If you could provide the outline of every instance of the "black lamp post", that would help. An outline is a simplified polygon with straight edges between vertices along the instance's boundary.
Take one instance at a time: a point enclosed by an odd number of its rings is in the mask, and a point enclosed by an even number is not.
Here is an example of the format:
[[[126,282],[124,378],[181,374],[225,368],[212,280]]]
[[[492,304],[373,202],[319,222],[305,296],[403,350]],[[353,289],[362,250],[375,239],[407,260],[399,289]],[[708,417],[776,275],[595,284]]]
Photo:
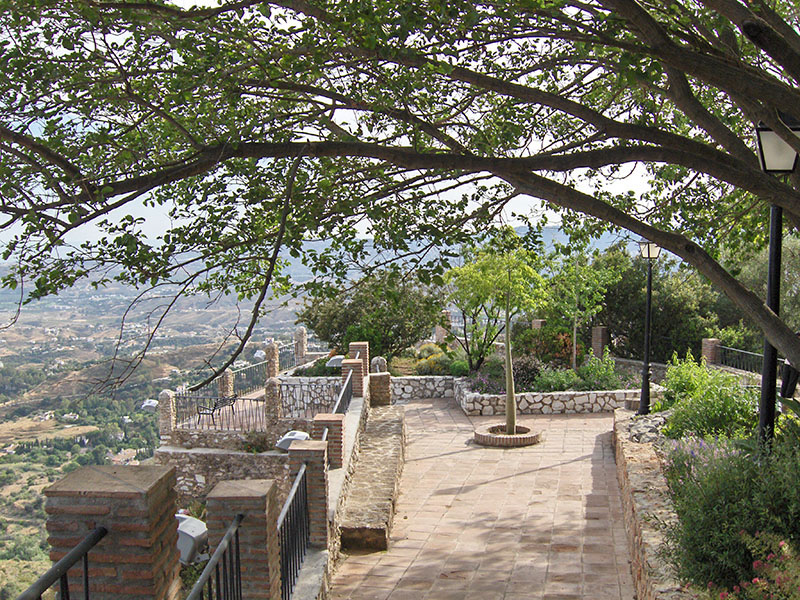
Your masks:
[[[762,441],[769,441],[774,433],[777,369],[777,350],[765,337],[762,371],[758,434]],[[794,149],[763,123],[759,123],[756,128],[759,161],[762,169],[766,173],[785,174],[793,172],[797,161],[797,154]],[[782,208],[773,204],[770,209],[770,237],[766,304],[774,313],[779,314],[780,278],[782,245]],[[787,114],[779,113],[780,118],[788,128],[800,137],[800,122]]]
[[[646,297],[645,327],[644,336],[644,351],[642,375],[642,385],[639,406],[637,414],[642,415],[647,415],[650,411],[650,341],[651,319],[652,275],[652,265],[654,260],[658,258],[661,248],[656,244],[645,240],[639,242],[641,257],[647,260],[648,268],[647,278]]]

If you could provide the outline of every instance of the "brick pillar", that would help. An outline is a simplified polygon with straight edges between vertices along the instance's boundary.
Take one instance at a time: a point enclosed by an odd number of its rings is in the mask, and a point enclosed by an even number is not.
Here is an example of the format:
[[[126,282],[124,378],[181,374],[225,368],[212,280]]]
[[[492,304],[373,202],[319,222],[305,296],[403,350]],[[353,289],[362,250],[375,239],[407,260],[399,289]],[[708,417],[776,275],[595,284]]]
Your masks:
[[[327,496],[328,492],[327,453],[327,442],[312,440],[303,441],[296,440],[291,443],[288,451],[291,473],[296,474],[302,464],[306,463],[306,471],[310,526],[310,546],[322,548],[327,548],[328,542]]]
[[[719,359],[721,341],[716,338],[702,338],[701,353],[707,364],[719,364],[720,358]]]
[[[267,380],[265,387],[265,412],[268,420],[276,420],[283,416],[283,404],[280,395],[280,380],[276,377],[272,377]]]
[[[387,406],[391,404],[391,377],[389,372],[383,373],[375,373],[371,374],[369,379],[370,395],[370,406]]]
[[[281,593],[280,564],[280,550],[277,526],[277,520],[280,509],[277,498],[277,487],[274,481],[265,479],[220,481],[207,496],[207,521],[210,550],[215,550],[237,513],[245,514],[239,529],[242,585],[242,599],[247,600],[279,600]]]
[[[97,526],[104,526],[109,532],[88,554],[90,571],[90,595],[93,600],[173,600],[178,598],[180,587],[177,540],[175,468],[160,466],[126,466],[102,465],[77,469],[44,490],[46,502],[48,541],[51,546],[50,557],[53,561],[59,560]],[[79,563],[70,573],[70,591],[83,598],[82,568]]]
[[[234,375],[230,370],[226,370],[221,374],[217,380],[218,386],[218,392],[221,397],[231,397],[234,393]]]
[[[369,342],[351,342],[349,345],[349,349],[348,358],[353,359],[358,352],[362,365],[362,374],[366,376],[369,371],[370,360],[369,351]]]
[[[294,336],[294,341],[295,365],[301,365],[305,363],[308,345],[308,337],[306,328],[301,326],[296,329]]]
[[[592,328],[592,351],[595,357],[602,358],[606,347],[610,344],[610,337],[608,329],[606,326],[598,326]]]
[[[314,416],[311,437],[316,440],[321,440],[324,429],[327,427],[328,431],[327,441],[329,465],[332,469],[343,467],[344,445],[344,414],[321,413]]]
[[[531,325],[532,329],[540,329],[544,328],[546,324],[546,320],[542,319],[535,319],[531,321]]]
[[[166,438],[175,428],[176,413],[175,412],[175,394],[170,390],[164,390],[159,394],[158,403],[158,419],[159,433],[162,438]]]
[[[277,343],[271,342],[265,346],[266,360],[266,377],[267,379],[278,376],[279,372],[279,347]]]
[[[349,372],[353,370],[353,397],[364,397],[364,377],[363,364],[361,360],[351,359],[344,359],[342,362],[342,381],[345,381]]]

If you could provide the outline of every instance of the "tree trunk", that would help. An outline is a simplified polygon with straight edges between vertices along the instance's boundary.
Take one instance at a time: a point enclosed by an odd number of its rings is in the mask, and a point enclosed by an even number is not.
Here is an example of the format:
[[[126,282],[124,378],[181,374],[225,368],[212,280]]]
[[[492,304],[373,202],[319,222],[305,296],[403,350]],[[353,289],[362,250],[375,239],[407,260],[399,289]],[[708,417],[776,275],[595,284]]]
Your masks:
[[[577,317],[573,318],[572,343],[572,369],[577,371]]]
[[[511,435],[516,434],[516,408],[511,351],[511,335],[510,312],[510,292],[507,292],[506,297],[505,326],[505,354],[506,388],[506,434]]]

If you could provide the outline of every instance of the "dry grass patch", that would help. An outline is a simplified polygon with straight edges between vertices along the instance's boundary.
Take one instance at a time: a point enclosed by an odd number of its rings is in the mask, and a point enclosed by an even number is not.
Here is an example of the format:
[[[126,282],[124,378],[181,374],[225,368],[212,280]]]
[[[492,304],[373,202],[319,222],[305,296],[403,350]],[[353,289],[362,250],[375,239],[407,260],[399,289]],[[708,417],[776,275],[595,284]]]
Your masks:
[[[27,417],[23,417],[10,422],[0,424],[0,446],[6,446],[12,443],[26,441],[33,441],[37,439],[76,437],[97,430],[96,426],[73,426],[61,424],[54,419],[43,421]]]

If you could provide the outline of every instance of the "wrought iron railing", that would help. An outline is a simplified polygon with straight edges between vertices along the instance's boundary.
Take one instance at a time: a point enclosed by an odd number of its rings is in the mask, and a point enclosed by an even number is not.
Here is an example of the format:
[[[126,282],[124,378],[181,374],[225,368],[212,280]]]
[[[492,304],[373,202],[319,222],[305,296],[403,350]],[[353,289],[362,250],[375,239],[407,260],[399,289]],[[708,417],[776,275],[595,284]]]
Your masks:
[[[722,365],[741,370],[757,373],[761,373],[763,365],[763,354],[750,352],[725,346],[719,346],[719,360]]]
[[[296,366],[296,358],[293,344],[290,343],[279,346],[279,372],[282,372]]]
[[[186,600],[241,600],[242,596],[240,553],[239,535],[238,531],[241,523],[244,518],[244,514],[237,514],[193,587]]]
[[[264,396],[258,398],[226,397],[211,394],[202,390],[198,392],[178,391],[175,396],[175,403],[176,429],[199,430],[236,431],[244,432],[253,431],[267,431],[268,422]]]
[[[70,598],[69,583],[67,573],[78,561],[82,561],[83,571],[82,575],[83,599],[90,600],[89,587],[90,581],[89,572],[88,553],[109,531],[104,527],[97,527],[44,574],[16,599],[19,600],[41,600],[43,594],[58,582],[59,586],[59,598],[67,600]]]
[[[234,393],[239,396],[243,396],[264,388],[266,380],[267,366],[267,361],[263,361],[240,369],[232,370]]]
[[[347,376],[340,392],[331,410],[332,413],[346,414],[353,396],[353,371],[351,370]]]
[[[278,518],[277,525],[280,543],[281,573],[281,594],[283,600],[289,600],[291,595],[308,548],[310,539],[310,522],[308,505],[306,465],[302,464],[299,470],[289,494]]]

